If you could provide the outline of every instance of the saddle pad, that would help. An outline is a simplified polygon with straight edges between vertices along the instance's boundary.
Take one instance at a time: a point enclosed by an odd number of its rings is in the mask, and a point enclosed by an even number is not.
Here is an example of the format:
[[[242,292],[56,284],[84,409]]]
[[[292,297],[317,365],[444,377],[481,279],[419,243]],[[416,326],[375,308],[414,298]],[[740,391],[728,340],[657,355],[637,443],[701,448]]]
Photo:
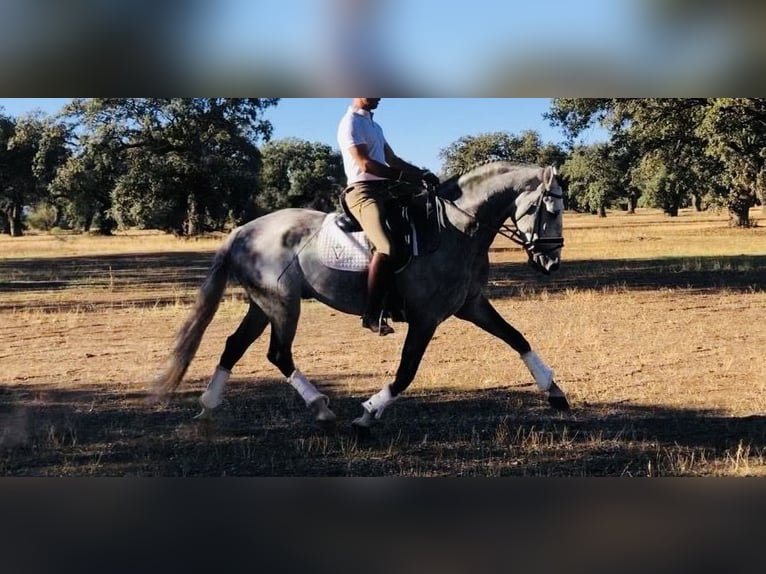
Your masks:
[[[340,214],[332,213],[326,216],[317,237],[317,251],[321,264],[336,270],[361,272],[366,271],[371,255],[369,244],[363,232],[345,233],[335,224]]]

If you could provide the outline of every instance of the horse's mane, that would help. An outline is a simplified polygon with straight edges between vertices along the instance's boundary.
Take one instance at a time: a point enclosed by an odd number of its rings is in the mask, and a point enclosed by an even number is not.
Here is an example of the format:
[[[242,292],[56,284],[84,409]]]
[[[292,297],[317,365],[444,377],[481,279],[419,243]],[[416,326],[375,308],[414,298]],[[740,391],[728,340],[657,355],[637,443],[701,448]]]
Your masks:
[[[528,164],[504,159],[489,159],[472,165],[454,174],[441,183],[438,192],[439,197],[450,200],[455,200],[460,197],[462,190],[457,183],[460,178],[472,172],[481,168],[486,168],[495,164],[507,164],[509,168],[522,168],[539,167],[532,164]]]

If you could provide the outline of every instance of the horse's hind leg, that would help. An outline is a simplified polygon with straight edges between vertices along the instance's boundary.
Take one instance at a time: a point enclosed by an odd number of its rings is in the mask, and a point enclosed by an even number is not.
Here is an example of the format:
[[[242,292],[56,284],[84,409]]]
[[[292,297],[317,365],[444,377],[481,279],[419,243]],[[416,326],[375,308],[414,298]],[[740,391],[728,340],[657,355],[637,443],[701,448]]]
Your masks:
[[[234,365],[239,361],[249,347],[263,332],[268,323],[268,319],[262,309],[252,302],[248,311],[236,331],[227,338],[226,345],[218,364],[204,392],[200,398],[200,403],[203,409],[197,418],[208,418],[211,414],[212,410],[219,406],[222,400],[222,395]]]
[[[503,318],[483,295],[478,295],[468,301],[456,314],[458,318],[470,321],[480,328],[499,338],[508,344],[519,353],[523,361],[536,381],[538,388],[543,392],[547,392],[550,405],[557,410],[567,410],[569,405],[565,395],[555,382],[553,372],[532,349],[526,338]]]
[[[286,378],[287,382],[297,391],[309,408],[313,410],[316,420],[320,422],[334,422],[337,416],[328,408],[329,398],[325,395],[320,393],[316,388],[295,366],[292,355],[292,344],[295,336],[300,310],[300,298],[287,301],[270,309],[271,319],[271,338],[267,356],[270,362],[275,365]]]

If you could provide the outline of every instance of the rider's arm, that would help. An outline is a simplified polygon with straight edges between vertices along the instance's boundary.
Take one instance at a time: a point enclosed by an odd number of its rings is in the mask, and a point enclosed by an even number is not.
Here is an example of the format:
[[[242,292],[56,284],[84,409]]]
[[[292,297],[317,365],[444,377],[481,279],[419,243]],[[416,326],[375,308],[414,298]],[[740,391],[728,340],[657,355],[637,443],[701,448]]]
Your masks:
[[[425,170],[423,170],[401,159],[395,154],[390,146],[386,142],[384,149],[387,163],[393,168],[402,172],[409,176],[407,179],[414,182],[420,183]]]
[[[386,158],[389,165],[383,164],[373,159],[369,155],[367,145],[363,144],[349,146],[350,154],[359,168],[363,171],[379,177],[393,180],[397,180],[420,184],[422,177],[423,171],[400,159],[393,153],[388,145],[385,146]]]
[[[429,185],[439,185],[439,178],[428,170],[421,169],[399,158],[393,151],[391,147],[386,143],[384,149],[387,163],[392,167],[400,171],[400,178],[406,181],[420,185],[425,181]]]

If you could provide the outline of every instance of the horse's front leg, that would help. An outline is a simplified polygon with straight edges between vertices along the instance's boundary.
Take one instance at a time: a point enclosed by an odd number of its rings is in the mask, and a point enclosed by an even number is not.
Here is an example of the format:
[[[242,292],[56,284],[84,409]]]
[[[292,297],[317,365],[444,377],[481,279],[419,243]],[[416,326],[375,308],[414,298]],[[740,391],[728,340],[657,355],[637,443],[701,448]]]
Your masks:
[[[414,378],[426,349],[431,340],[438,324],[431,322],[423,324],[416,322],[410,322],[401,356],[400,363],[394,381],[390,384],[385,385],[381,390],[362,403],[363,409],[363,414],[352,422],[356,428],[369,429],[375,421],[380,419],[385,409],[398,399],[400,395],[410,384]]]
[[[547,393],[549,403],[555,410],[569,410],[569,404],[564,393],[555,382],[553,370],[547,366],[535,351],[531,349],[530,344],[523,335],[506,321],[483,295],[477,295],[467,301],[461,309],[456,313],[457,317],[471,322],[480,328],[504,341],[520,354],[521,358],[534,378],[540,391]]]

